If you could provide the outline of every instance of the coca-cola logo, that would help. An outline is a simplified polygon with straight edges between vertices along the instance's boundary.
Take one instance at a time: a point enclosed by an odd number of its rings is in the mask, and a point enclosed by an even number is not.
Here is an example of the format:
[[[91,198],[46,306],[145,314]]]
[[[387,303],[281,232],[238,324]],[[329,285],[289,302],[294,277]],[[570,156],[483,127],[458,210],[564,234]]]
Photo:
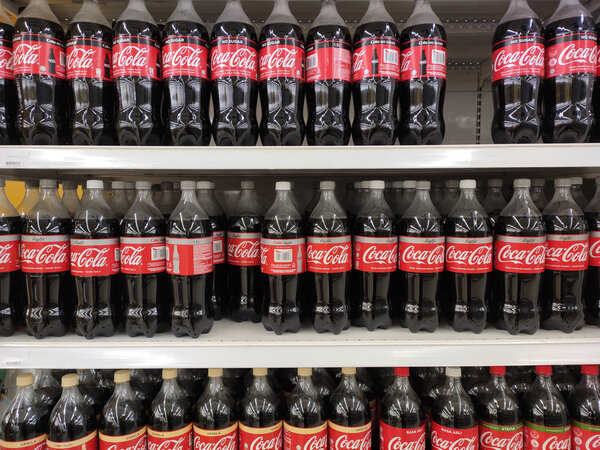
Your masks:
[[[370,446],[371,433],[366,433],[366,434],[357,439],[351,439],[348,435],[344,434],[340,435],[335,442],[335,449],[354,450],[369,450]]]
[[[71,251],[71,264],[76,268],[102,268],[108,264],[108,257],[111,249],[107,248],[98,248],[90,247],[84,249],[79,252],[75,251]]]
[[[431,437],[432,447],[444,450],[477,450],[477,436],[469,437],[454,437],[451,439],[445,439],[442,435],[441,437],[436,430],[432,430]]]
[[[323,434],[314,434],[308,439],[304,445],[303,450],[321,450],[327,448],[327,435],[325,431]]]
[[[468,266],[481,266],[490,265],[492,262],[492,245],[474,245],[470,247],[460,249],[450,243],[447,248],[447,260],[452,262],[454,264]]]
[[[22,43],[17,45],[13,57],[15,65],[24,66],[32,65],[36,65],[40,63],[40,52],[43,47],[39,44],[28,44]]]
[[[391,439],[388,443],[387,450],[425,450],[425,432],[419,434],[419,439],[415,441],[410,441],[404,440],[402,436],[397,436]]]
[[[263,436],[259,435],[252,441],[250,445],[249,450],[277,450],[281,448],[282,442],[281,436],[281,432],[278,432],[277,435],[267,439]]]
[[[296,69],[296,62],[300,52],[299,50],[294,48],[278,47],[273,51],[260,57],[260,65],[261,69],[265,68],[270,69]]]
[[[334,245],[324,249],[319,249],[308,243],[307,250],[307,259],[313,263],[327,265],[343,265],[348,263],[350,258],[350,245]]]
[[[11,72],[13,69],[13,51],[10,49],[3,47],[5,48],[0,48],[0,70],[5,70]]]
[[[134,266],[138,266],[142,264],[144,247],[142,246],[135,247],[130,245],[122,247],[121,256],[121,261],[122,265]]]
[[[145,46],[138,46],[131,44],[124,46],[118,51],[114,53],[113,60],[115,66],[124,68],[127,67],[144,68],[149,65],[150,48]]]
[[[558,56],[557,61],[558,65],[565,66],[575,63],[591,64],[596,65],[598,58],[597,52],[598,52],[596,44],[592,47],[580,47],[573,42],[563,48]]]
[[[113,443],[105,449],[108,450],[146,450],[146,435],[144,434],[135,442],[130,445],[124,446],[122,442],[120,443]]]
[[[39,248],[28,248],[25,246],[22,247],[22,259],[24,263],[40,266],[63,264],[68,261],[68,257],[69,243],[63,243],[61,244],[48,244]]]
[[[600,259],[600,239],[591,242],[591,244],[589,248],[589,254],[590,258]]]
[[[5,265],[11,262],[11,257],[14,250],[17,245],[18,244],[14,242],[10,242],[3,245],[0,245],[0,265]]]
[[[548,245],[546,252],[546,259],[552,261],[556,261],[564,263],[586,263],[588,256],[588,244],[584,242],[577,242],[565,247]]]
[[[438,245],[434,247],[426,249],[412,245],[408,245],[402,249],[401,260],[402,262],[426,266],[434,266],[444,264],[444,245]]]
[[[196,69],[204,67],[203,60],[203,48],[196,46],[186,45],[182,45],[172,50],[163,52],[163,64],[182,68],[192,68]]]
[[[73,47],[68,56],[67,64],[70,69],[89,69],[93,68],[94,58],[96,54],[95,49],[89,48]]]
[[[247,47],[240,47],[233,51],[223,51],[216,47],[213,51],[211,57],[211,67],[213,70],[218,68],[241,69],[255,71],[257,68],[257,63],[256,52]]]
[[[517,432],[513,434],[509,437],[504,438],[496,436],[491,431],[487,431],[480,434],[480,438],[481,444],[487,448],[492,448],[496,450],[521,450],[523,447],[523,435],[522,431]]]
[[[543,68],[545,61],[544,47],[541,45],[530,45],[523,49],[522,47],[517,45],[517,50],[510,51],[513,47],[504,48],[496,53],[493,62],[493,71],[500,71],[504,69],[518,67],[536,67]]]
[[[367,52],[368,51],[364,48],[359,51],[355,52],[353,55],[353,71],[357,71],[357,72],[362,70],[365,68],[364,63],[365,57]]]
[[[212,442],[208,442],[201,436],[195,435],[194,440],[194,446],[195,450],[235,450],[236,445],[237,441],[237,436],[234,434],[221,437],[218,441]]]
[[[543,442],[541,450],[569,450],[570,446],[570,433],[566,433],[565,438],[562,435],[560,439],[558,435],[553,435],[549,437]]]
[[[388,249],[381,249],[376,245],[372,245],[366,249],[363,253],[362,258],[364,263],[369,264],[387,265],[396,264],[397,260],[397,254],[396,247]]]
[[[191,437],[191,433],[184,433],[186,434],[177,437],[173,439],[148,439],[148,450],[182,450],[189,447]]]
[[[545,256],[546,248],[544,244],[542,244],[526,249],[515,248],[510,244],[504,244],[498,251],[497,257],[499,262],[506,263],[510,263],[524,265],[543,265],[545,261]]]
[[[228,242],[228,254],[236,258],[243,259],[256,259],[259,257],[260,247],[260,241],[256,240],[245,240],[237,243]]]
[[[412,58],[415,53],[415,50],[411,49],[411,50],[403,52],[402,52],[401,56],[400,69],[401,72],[408,72],[411,68]]]
[[[600,433],[597,433],[593,435],[585,442],[585,449],[588,450],[596,450],[600,449]]]

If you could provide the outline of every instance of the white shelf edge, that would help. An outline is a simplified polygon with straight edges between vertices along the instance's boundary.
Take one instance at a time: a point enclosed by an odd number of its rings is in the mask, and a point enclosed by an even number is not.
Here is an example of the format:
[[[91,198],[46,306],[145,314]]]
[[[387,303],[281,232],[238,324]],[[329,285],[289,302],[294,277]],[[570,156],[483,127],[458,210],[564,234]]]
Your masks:
[[[576,144],[566,145],[533,144],[529,145],[465,145],[360,147],[356,146],[340,147],[186,147],[100,147],[50,146],[33,148],[26,146],[0,146],[0,170],[84,170],[95,171],[120,170],[185,171],[319,171],[342,170],[384,170],[481,169],[570,168],[583,168],[600,167],[600,144]]]
[[[571,334],[541,330],[533,336],[526,335],[512,336],[504,331],[488,329],[481,334],[459,333],[444,327],[432,334],[426,333],[410,334],[408,330],[396,327],[370,332],[364,329],[352,328],[339,335],[319,334],[307,328],[296,334],[275,335],[264,330],[261,324],[216,322],[212,332],[197,339],[185,338],[179,339],[167,334],[158,335],[153,338],[118,336],[88,340],[73,335],[39,340],[20,334],[0,340],[0,368],[144,368],[167,367],[187,368],[206,367],[273,367],[408,366],[578,364],[600,364],[600,327],[587,327]]]

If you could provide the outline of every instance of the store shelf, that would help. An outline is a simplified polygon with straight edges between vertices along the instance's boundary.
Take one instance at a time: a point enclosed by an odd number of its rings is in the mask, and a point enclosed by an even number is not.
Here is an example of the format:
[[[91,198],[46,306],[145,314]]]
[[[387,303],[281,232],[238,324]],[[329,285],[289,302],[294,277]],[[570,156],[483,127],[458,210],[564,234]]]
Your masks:
[[[411,334],[408,330],[396,327],[372,332],[362,329],[352,328],[338,336],[319,334],[307,328],[296,334],[277,336],[264,330],[261,324],[222,322],[217,322],[210,333],[197,339],[172,337],[166,334],[149,339],[118,336],[87,341],[77,336],[36,340],[23,334],[0,339],[0,368],[85,368],[224,367],[242,367],[255,366],[278,367],[318,366],[329,367],[352,366],[382,366],[405,365],[410,366],[571,364],[600,363],[600,327],[587,327],[571,334],[542,330],[532,336],[512,336],[503,331],[488,329],[478,336],[471,333],[457,333],[445,327],[432,334],[425,333]]]
[[[222,174],[243,173],[258,175],[289,173],[329,173],[333,170],[348,173],[362,173],[369,171],[396,173],[400,171],[446,171],[469,169],[495,171],[521,171],[529,169],[575,168],[584,170],[600,168],[600,144],[556,145],[536,144],[532,145],[498,145],[357,147],[209,147],[199,148],[165,147],[99,147],[53,146],[32,148],[25,146],[12,146],[0,147],[0,172],[9,175],[18,175],[17,171],[25,170],[59,174],[72,173],[98,174],[108,177],[130,174],[141,175],[167,172],[171,176],[190,173]]]

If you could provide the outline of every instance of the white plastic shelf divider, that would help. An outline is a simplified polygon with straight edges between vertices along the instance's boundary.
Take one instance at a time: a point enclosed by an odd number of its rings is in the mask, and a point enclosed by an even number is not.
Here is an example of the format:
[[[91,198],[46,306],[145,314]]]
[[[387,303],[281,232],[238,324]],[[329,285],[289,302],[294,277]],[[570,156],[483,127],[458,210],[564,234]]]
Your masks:
[[[512,336],[503,330],[487,329],[482,334],[458,333],[444,326],[433,334],[425,333],[412,334],[407,330],[399,327],[371,332],[364,329],[352,328],[339,335],[319,334],[307,327],[296,334],[275,335],[264,330],[261,324],[237,323],[225,320],[215,323],[212,332],[197,339],[173,337],[167,334],[157,335],[153,338],[118,336],[88,340],[74,335],[39,340],[20,334],[0,340],[0,368],[145,368],[168,367],[186,368],[203,367],[282,367],[401,366],[444,366],[566,364],[600,363],[600,327],[587,327],[571,334],[541,330],[533,336],[524,335]]]
[[[600,168],[600,144],[556,145],[534,144],[529,145],[405,146],[365,147],[241,147],[102,147],[48,146],[44,147],[8,146],[0,147],[0,170],[4,173],[20,170],[73,171],[105,174],[113,174],[106,171],[190,171],[214,173],[241,172],[251,172],[256,175],[279,172],[312,172],[384,170],[445,170],[462,169],[513,170],[548,168]]]

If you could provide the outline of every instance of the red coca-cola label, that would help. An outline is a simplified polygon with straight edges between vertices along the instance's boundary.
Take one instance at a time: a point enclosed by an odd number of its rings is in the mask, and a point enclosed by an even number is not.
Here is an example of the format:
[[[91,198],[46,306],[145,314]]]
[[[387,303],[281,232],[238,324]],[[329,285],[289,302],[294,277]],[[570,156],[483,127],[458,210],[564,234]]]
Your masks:
[[[305,54],[304,43],[295,39],[277,38],[264,40],[260,43],[259,60],[259,77],[260,81],[272,78],[291,78],[304,79],[304,60]]]
[[[571,438],[571,426],[559,427],[546,427],[533,424],[529,422],[525,422],[523,427],[524,439],[524,450],[570,450]]]
[[[376,237],[354,236],[354,269],[365,272],[378,272],[382,273],[395,271],[397,267],[398,249],[398,239],[396,236],[392,237]]]
[[[154,430],[148,427],[148,450],[192,450],[193,441],[192,424],[191,424],[178,430],[166,432],[162,432]]]
[[[208,43],[204,40],[198,37],[190,36],[173,36],[166,38],[163,42],[162,57],[164,78],[184,76],[206,79],[209,79],[208,62]]]
[[[523,76],[536,76],[543,77],[545,72],[545,51],[544,40],[542,36],[533,35],[531,36],[523,36],[507,39],[494,44],[493,48],[492,63],[492,82],[512,77]]]
[[[432,450],[478,450],[478,426],[465,429],[456,429],[443,426],[432,420],[431,427],[431,446]]]
[[[479,428],[479,436],[480,450],[523,450],[523,424],[506,426],[493,424],[484,421],[480,421]]]
[[[282,422],[280,422],[270,427],[262,428],[253,428],[240,423],[239,426],[239,446],[241,450],[280,450],[282,447]]]
[[[229,232],[227,234],[227,263],[236,266],[258,266],[261,264],[260,253],[260,249],[261,233]]]
[[[200,238],[179,238],[167,237],[166,242],[167,258],[166,267],[167,273],[174,275],[189,276],[202,275],[213,271],[213,249],[212,236]]]
[[[572,420],[571,422],[572,450],[596,450],[600,449],[600,426],[591,425]]]
[[[315,42],[307,47],[306,66],[306,82],[309,83],[317,81],[330,80],[339,80],[351,82],[352,64],[351,45],[343,40],[330,40],[328,41]]]
[[[23,441],[8,441],[0,439],[0,449],[37,450],[46,450],[47,447],[46,442],[46,434],[38,436],[38,437]]]
[[[193,425],[194,441],[194,450],[237,450],[238,446],[238,423],[236,423],[227,428],[215,430],[206,430]]]
[[[258,79],[258,54],[256,42],[242,37],[227,37],[225,38],[218,38],[212,42],[210,56],[211,80],[227,77],[235,77],[248,78],[255,81]]]
[[[380,430],[380,450],[425,450],[425,439],[426,435],[425,430],[425,424],[422,425],[416,428],[398,428],[387,424],[382,421],[379,422]]]
[[[213,243],[213,264],[221,264],[225,263],[226,259],[226,236],[225,231],[213,231],[212,241]]]
[[[103,41],[92,39],[76,38],[68,41],[66,45],[67,63],[67,79],[80,78],[87,78],[111,81],[112,79],[111,71],[112,67],[112,44]]]
[[[596,267],[600,267],[600,231],[591,231],[589,234],[589,266]]]
[[[53,450],[98,450],[98,436],[96,430],[84,437],[74,441],[64,442],[55,442],[47,439],[46,444],[48,449]]]
[[[358,81],[366,78],[377,77],[387,77],[396,79],[400,79],[400,44],[398,40],[391,38],[368,38],[355,43],[352,58],[352,81]]]
[[[487,273],[492,271],[493,263],[493,236],[486,237],[471,238],[453,237],[446,237],[446,270],[457,273]]]
[[[25,33],[20,33],[15,35],[13,43],[13,69],[15,75],[23,75],[27,74],[51,76],[60,79],[66,79],[66,55],[64,43],[62,41],[46,35]]]
[[[304,238],[288,239],[275,239],[261,238],[261,271],[266,274],[273,275],[292,275],[302,273],[306,271],[306,247]]]
[[[446,41],[438,38],[426,38],[411,40],[403,43],[401,47],[400,68],[400,81],[406,81],[421,78],[437,78],[446,79],[447,54]]]
[[[552,78],[558,76],[580,73],[587,73],[596,74],[598,62],[598,51],[596,34],[591,33],[580,33],[557,37],[546,42],[546,69],[545,74],[546,78]]]
[[[589,247],[588,234],[567,235],[549,234],[546,237],[546,257],[545,270],[568,271],[582,271],[588,268]]]
[[[284,423],[283,439],[283,450],[327,450],[327,422],[324,422],[322,425],[310,428],[300,428],[292,426],[287,423]]]
[[[352,269],[352,248],[351,235],[338,237],[307,237],[307,265],[308,271],[318,273],[336,273],[347,272]]]
[[[542,273],[545,268],[546,242],[545,236],[533,237],[525,237],[496,235],[495,240],[495,253],[494,266],[496,270],[514,273]]]
[[[398,250],[398,269],[406,272],[425,273],[435,273],[442,272],[444,268],[445,237],[422,237],[400,236]]]
[[[15,271],[21,269],[21,259],[20,254],[21,236],[17,234],[10,234],[6,235],[0,235],[0,273],[5,273]]]
[[[99,435],[99,450],[147,450],[147,428],[144,427],[136,432],[127,435],[117,436],[112,436],[106,435],[100,432]]]
[[[21,235],[21,253],[22,271],[26,273],[45,273],[70,271],[70,244],[68,235],[48,235],[44,236],[32,235]]]
[[[70,243],[71,261],[71,272],[73,276],[81,277],[98,276],[108,276],[118,274],[120,270],[120,244],[118,238],[108,238],[106,239],[71,239]]]
[[[120,245],[121,249],[121,272],[127,274],[150,274],[162,272],[166,271],[166,255],[165,238],[161,236],[157,237],[121,237]]]
[[[148,38],[136,36],[119,36],[113,40],[113,78],[129,76],[148,78],[155,80],[161,80],[161,48],[160,43]]]
[[[371,441],[372,427],[371,422],[365,425],[356,427],[347,427],[341,426],[329,421],[329,437],[329,450],[371,450]]]
[[[0,39],[0,77],[4,79],[14,79],[13,56],[13,42],[5,39]]]

